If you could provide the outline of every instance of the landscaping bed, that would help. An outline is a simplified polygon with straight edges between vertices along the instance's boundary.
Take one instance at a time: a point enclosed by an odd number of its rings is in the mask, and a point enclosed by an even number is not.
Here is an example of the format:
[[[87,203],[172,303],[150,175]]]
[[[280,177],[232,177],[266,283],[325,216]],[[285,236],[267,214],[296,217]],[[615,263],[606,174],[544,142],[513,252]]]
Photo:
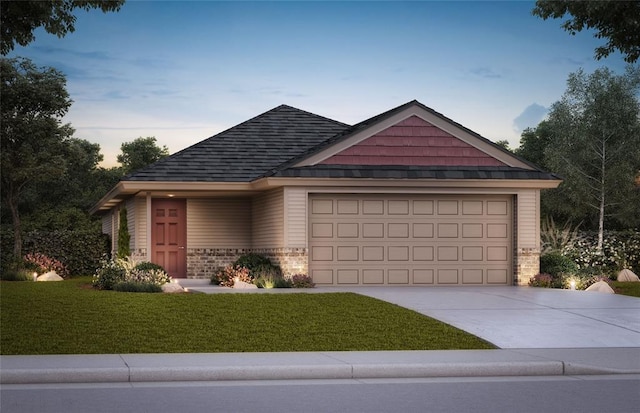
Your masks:
[[[0,349],[2,354],[88,354],[226,352],[341,351],[466,349],[490,349],[496,347],[481,339],[441,322],[389,303],[351,293],[304,294],[146,294],[100,291],[86,287],[92,283],[89,277],[54,283],[0,282]]]

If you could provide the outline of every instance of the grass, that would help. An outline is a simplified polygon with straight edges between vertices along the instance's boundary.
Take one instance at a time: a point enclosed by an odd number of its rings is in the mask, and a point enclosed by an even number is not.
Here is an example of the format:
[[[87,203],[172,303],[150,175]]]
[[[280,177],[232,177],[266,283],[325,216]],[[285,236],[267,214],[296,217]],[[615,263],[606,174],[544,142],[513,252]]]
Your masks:
[[[611,282],[611,286],[617,294],[619,294],[636,297],[640,297],[640,282],[621,282],[615,281]]]
[[[229,352],[335,351],[469,349],[490,349],[496,347],[481,339],[441,322],[389,303],[351,293],[304,294],[148,294],[99,291],[89,288],[90,279],[86,278],[53,283],[0,282],[0,354],[78,354]]]

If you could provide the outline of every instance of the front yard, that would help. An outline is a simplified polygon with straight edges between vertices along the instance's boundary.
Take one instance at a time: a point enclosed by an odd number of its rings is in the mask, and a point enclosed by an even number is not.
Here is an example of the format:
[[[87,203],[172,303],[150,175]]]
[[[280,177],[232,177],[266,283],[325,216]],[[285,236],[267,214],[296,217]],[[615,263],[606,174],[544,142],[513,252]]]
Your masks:
[[[90,287],[91,278],[80,278],[62,282],[0,282],[0,354],[79,354],[227,352],[338,351],[468,349],[490,349],[496,347],[474,336],[438,321],[403,308],[371,298],[348,293],[309,294],[303,293],[281,294],[145,294],[95,290]]]

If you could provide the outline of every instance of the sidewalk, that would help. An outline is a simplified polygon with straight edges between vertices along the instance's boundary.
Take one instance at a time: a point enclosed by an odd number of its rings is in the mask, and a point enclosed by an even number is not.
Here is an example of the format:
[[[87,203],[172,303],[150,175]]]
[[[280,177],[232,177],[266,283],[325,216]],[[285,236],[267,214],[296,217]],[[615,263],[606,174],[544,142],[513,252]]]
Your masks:
[[[614,374],[640,374],[640,348],[581,348],[577,349],[535,349],[420,351],[362,352],[242,353],[178,354],[74,355],[14,356],[0,356],[0,384],[142,382],[197,381],[329,379],[404,378],[506,376],[548,376]]]

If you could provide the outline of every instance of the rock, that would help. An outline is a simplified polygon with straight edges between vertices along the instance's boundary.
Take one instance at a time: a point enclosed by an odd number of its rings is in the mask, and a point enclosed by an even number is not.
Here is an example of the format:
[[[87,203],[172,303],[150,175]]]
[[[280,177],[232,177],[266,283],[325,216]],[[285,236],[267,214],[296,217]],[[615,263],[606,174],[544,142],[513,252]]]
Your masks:
[[[587,288],[585,291],[591,291],[607,293],[615,294],[614,290],[609,286],[607,282],[603,281],[598,281]]]
[[[624,282],[640,282],[640,278],[632,271],[628,269],[623,269],[618,273],[617,277],[617,281]]]
[[[234,285],[233,288],[242,289],[255,289],[259,288],[257,286],[253,284],[247,283],[243,281],[237,280],[239,281],[234,281]]]
[[[180,293],[185,291],[181,285],[177,283],[167,283],[162,285],[162,291],[165,293]]]
[[[37,281],[63,281],[63,278],[60,276],[54,271],[50,271],[50,272],[45,273],[37,277]]]

